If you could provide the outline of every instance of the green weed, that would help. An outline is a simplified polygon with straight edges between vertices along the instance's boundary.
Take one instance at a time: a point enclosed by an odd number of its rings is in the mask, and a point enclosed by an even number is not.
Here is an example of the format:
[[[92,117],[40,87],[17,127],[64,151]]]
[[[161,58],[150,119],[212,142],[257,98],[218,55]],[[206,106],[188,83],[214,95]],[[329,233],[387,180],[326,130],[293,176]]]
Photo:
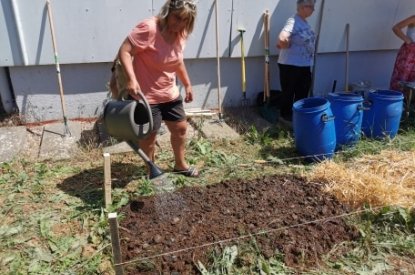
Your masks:
[[[102,184],[103,179],[102,158],[91,157],[84,160],[65,162],[34,162],[19,160],[0,164],[0,274],[112,274],[111,253],[107,217],[108,213],[104,208]],[[226,140],[210,141],[198,136],[190,140],[187,146],[187,157],[190,164],[201,167],[202,173],[198,180],[177,176],[173,181],[177,188],[191,184],[203,185],[216,183],[225,179],[254,178],[277,173],[301,173],[312,166],[297,159],[292,133],[275,127],[263,133],[251,127],[246,131],[241,140],[232,141]],[[350,223],[356,226],[361,234],[359,241],[340,244],[325,257],[327,265],[304,273],[317,274],[387,274],[393,271],[394,265],[390,257],[411,261],[415,258],[415,212],[404,208],[386,207],[377,212],[368,210],[364,215],[350,219]],[[200,263],[198,267],[201,273],[208,274],[294,274],[295,272],[284,265],[283,255],[278,253],[270,258],[265,258],[252,241],[247,244],[226,247],[219,251],[212,251],[211,263]],[[126,154],[122,156],[112,156],[114,184],[112,206],[108,211],[115,211],[130,202],[133,196],[147,196],[155,193],[153,184],[144,178],[145,168],[135,154]],[[363,138],[353,147],[344,149],[335,156],[336,161],[350,161],[365,154],[377,154],[383,149],[404,150],[415,150],[415,139],[414,122],[408,121],[401,128],[399,135],[391,140],[374,140]],[[172,150],[163,150],[157,156],[157,162],[163,167],[171,166]],[[101,155],[101,150],[90,153],[95,156]],[[267,162],[257,165],[258,160]]]
[[[413,211],[399,207],[394,207],[388,206],[376,211],[368,209],[360,216],[354,217],[349,221],[357,226],[361,236],[360,241],[351,243],[344,243],[334,248],[332,252],[327,255],[327,261],[330,267],[341,272],[349,272],[355,274],[372,274],[393,273],[394,265],[387,260],[394,257],[401,258],[415,258],[415,242],[414,215]],[[337,255],[335,261],[333,255]]]

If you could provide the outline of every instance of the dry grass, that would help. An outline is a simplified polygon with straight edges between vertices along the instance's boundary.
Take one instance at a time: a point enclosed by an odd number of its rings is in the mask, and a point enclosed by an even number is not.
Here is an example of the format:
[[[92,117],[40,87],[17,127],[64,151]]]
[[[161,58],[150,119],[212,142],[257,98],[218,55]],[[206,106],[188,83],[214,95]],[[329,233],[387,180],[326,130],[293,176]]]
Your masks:
[[[415,151],[410,151],[406,152],[385,150],[378,155],[365,155],[358,159],[353,160],[353,162],[338,164],[332,161],[328,161],[320,164],[308,175],[309,179],[313,181],[318,181],[326,183],[326,190],[330,193],[334,194],[338,199],[354,207],[360,207],[366,204],[373,206],[396,205],[409,208],[415,206]]]

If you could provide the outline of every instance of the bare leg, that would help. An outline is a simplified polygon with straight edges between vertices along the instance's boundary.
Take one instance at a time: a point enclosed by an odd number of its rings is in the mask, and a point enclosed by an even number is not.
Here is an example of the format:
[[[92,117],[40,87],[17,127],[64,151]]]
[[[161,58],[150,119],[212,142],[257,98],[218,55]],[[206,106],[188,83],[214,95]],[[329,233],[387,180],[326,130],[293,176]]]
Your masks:
[[[182,121],[175,122],[169,121],[165,121],[166,124],[171,134],[171,143],[174,155],[175,161],[175,169],[181,170],[185,170],[189,168],[187,163],[185,159],[185,145],[186,139],[187,123],[186,119]]]
[[[143,151],[149,158],[153,163],[155,159],[155,150],[156,142],[157,132],[153,132],[155,133],[152,133],[144,139],[139,140],[139,145],[140,147]],[[149,168],[148,166],[147,169]]]

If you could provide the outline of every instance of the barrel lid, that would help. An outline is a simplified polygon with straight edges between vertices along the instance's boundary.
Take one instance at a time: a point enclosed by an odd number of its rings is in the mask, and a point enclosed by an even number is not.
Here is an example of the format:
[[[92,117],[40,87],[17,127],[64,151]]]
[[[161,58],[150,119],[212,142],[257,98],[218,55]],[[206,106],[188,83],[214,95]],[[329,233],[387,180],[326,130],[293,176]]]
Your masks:
[[[332,93],[329,93],[328,95],[328,99],[331,101],[363,101],[363,96],[358,92],[336,92]]]
[[[307,113],[312,112],[317,112],[325,110],[329,108],[330,108],[330,103],[328,99],[321,97],[309,97],[311,98],[306,98],[296,101],[293,105],[293,110],[299,112]]]
[[[402,92],[393,90],[376,90],[370,93],[369,94],[369,98],[374,98],[395,99],[403,99],[404,97]]]

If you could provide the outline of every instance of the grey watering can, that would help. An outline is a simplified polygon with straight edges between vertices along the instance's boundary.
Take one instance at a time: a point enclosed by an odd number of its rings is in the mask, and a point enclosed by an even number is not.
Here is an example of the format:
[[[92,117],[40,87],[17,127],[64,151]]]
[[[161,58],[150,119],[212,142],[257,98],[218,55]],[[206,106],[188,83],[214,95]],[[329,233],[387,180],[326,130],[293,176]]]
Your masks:
[[[148,165],[150,173],[149,177],[152,179],[157,177],[163,174],[163,171],[153,163],[138,145],[138,140],[143,139],[153,131],[153,122],[151,108],[149,104],[142,93],[138,93],[140,100],[129,100],[109,101],[104,108],[104,116],[103,114],[104,125],[108,134],[120,141],[126,141],[139,155],[146,163]]]
[[[151,109],[147,101],[144,96],[140,95],[141,99],[139,100],[129,100],[111,101],[106,104],[104,111],[104,125],[109,135],[121,141],[136,141],[139,139],[145,138],[153,129],[153,123]]]

